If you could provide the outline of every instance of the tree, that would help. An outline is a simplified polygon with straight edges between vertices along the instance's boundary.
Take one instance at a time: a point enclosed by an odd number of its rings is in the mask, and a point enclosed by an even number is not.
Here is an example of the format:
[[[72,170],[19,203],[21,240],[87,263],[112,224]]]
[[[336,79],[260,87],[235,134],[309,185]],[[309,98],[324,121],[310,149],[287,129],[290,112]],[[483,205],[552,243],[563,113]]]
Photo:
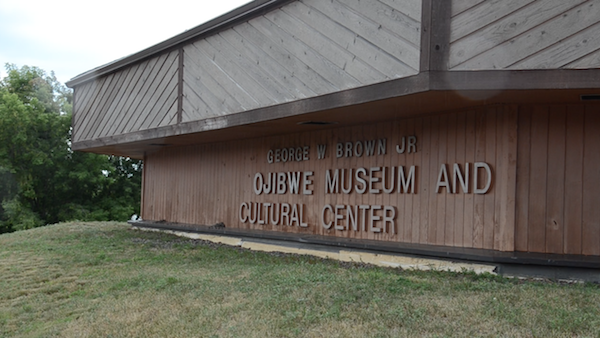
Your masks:
[[[73,152],[70,147],[72,92],[58,82],[52,72],[49,76],[39,68],[25,66],[19,69],[13,65],[6,65],[8,76],[0,81],[0,196],[2,204],[0,211],[0,233],[39,226],[45,224],[75,219],[86,220],[125,220],[134,213],[139,213],[139,200],[142,165],[141,161],[96,154]]]

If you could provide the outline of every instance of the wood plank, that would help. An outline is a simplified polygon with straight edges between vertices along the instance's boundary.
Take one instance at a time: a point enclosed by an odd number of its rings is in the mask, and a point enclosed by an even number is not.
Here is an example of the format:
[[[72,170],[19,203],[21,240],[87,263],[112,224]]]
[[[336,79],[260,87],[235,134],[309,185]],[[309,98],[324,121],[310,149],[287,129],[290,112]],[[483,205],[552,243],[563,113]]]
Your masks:
[[[159,63],[160,58],[154,58],[138,66],[134,75],[136,77],[131,80],[135,85],[132,92],[127,93],[127,95],[122,97],[122,98],[126,99],[122,110],[113,110],[114,116],[111,112],[103,114],[102,120],[94,130],[92,134],[92,138],[97,138],[101,135],[107,135],[104,130],[118,127],[124,119],[128,119],[131,115],[126,113],[120,114],[117,112],[127,112],[131,109],[131,105],[138,97],[139,91],[147,80],[157,63]]]
[[[498,250],[505,251],[515,251],[515,245],[516,210],[517,168],[518,144],[518,106],[512,105],[504,108],[505,120],[504,129],[502,133],[503,152],[501,160],[505,165],[504,175],[505,185],[502,196],[500,196],[501,202],[501,208],[499,217],[496,217],[500,220],[499,245]]]
[[[147,63],[142,63],[128,68],[125,74],[126,80],[121,87],[123,94],[117,102],[116,100],[116,105],[113,109],[111,106],[111,110],[116,111],[122,111],[124,106],[129,102],[130,102],[134,99],[134,95],[132,93],[133,88],[137,85]],[[123,116],[120,117],[123,118]]]
[[[421,163],[418,177],[419,177],[420,210],[419,225],[419,244],[425,244],[429,243],[429,229],[430,225],[429,208],[428,209],[431,194],[430,190],[436,188],[431,186],[430,180],[431,154],[432,150],[431,139],[432,135],[431,124],[431,117],[426,117],[422,118],[422,139],[421,144],[423,148],[418,150],[421,151]]]
[[[257,87],[266,93],[273,101],[278,103],[292,100],[296,97],[288,89],[278,84],[272,79],[268,73],[264,72],[262,68],[258,67],[256,63],[250,61],[246,55],[246,51],[238,51],[226,40],[219,34],[206,39],[219,53],[220,57],[218,57],[219,61],[227,61],[229,65],[234,65],[240,69],[251,80],[259,86]]]
[[[171,105],[166,112],[160,120],[160,113],[154,121],[158,121],[149,127],[152,128],[164,127],[164,126],[177,124],[178,115],[177,112],[178,108],[177,103],[178,93],[177,88],[172,91],[171,97],[165,103],[165,107],[167,107],[169,102],[171,102]]]
[[[505,132],[507,123],[507,106],[498,106],[496,109],[496,124],[495,128],[496,132],[494,168],[493,177],[494,175],[492,192],[494,196],[493,220],[494,224],[493,235],[493,244],[492,248],[498,251],[503,243],[504,225],[501,220],[504,206],[508,197],[507,190],[509,184],[508,179],[508,164],[505,157],[508,151],[505,138],[506,134]]]
[[[600,133],[598,133],[600,126],[600,115],[597,110],[597,105],[585,105],[584,143],[583,182],[585,182],[583,190],[583,205],[582,250],[582,254],[587,255],[600,255],[600,209],[597,202],[600,201],[600,176],[599,172],[600,164],[600,154],[598,151],[598,145],[600,145]]]
[[[485,199],[484,195],[478,194],[474,194],[473,199],[473,231],[472,235],[474,248],[484,248],[484,233]],[[474,158],[475,162],[486,162],[486,118],[485,111],[481,110],[477,110],[475,118],[475,154]],[[477,184],[482,184],[482,182],[477,182]]]
[[[529,200],[530,201],[529,195],[530,193],[529,186],[530,179],[531,143],[531,119],[533,107],[529,106],[521,106],[519,109],[518,147],[517,164],[517,180],[516,203],[515,245],[515,251],[528,251]]]
[[[320,27],[320,33],[362,61],[376,71],[380,72],[385,79],[391,79],[405,76],[416,73],[415,70],[400,62],[395,58],[375,46],[362,37],[357,35],[349,29],[332,20],[321,12],[305,5],[301,2],[294,2],[282,9],[289,14],[293,11],[294,16],[311,26]]]
[[[450,207],[454,210],[454,229],[451,244],[452,246],[463,247],[464,239],[463,237],[465,224],[465,215],[464,211],[465,199],[467,193],[463,193],[462,189],[458,185],[455,189],[456,193],[453,195],[454,205]],[[467,161],[466,158],[466,112],[460,112],[456,114],[456,131],[455,133],[456,139],[454,163],[458,163],[464,175]]]
[[[421,22],[422,8],[421,6],[422,2],[421,0],[378,0],[381,2],[391,7],[418,22]]]
[[[465,70],[474,69],[503,69],[510,68],[512,65],[545,49],[596,23],[597,19],[600,15],[600,7],[596,1],[590,2],[588,1],[539,26],[516,38],[512,39],[478,55],[457,67],[455,69]]]
[[[593,25],[555,44],[525,59],[510,66],[511,69],[551,69],[562,68],[573,61],[585,56],[597,50],[600,45],[600,22]]]
[[[564,211],[565,177],[565,140],[566,106],[551,106],[549,114],[548,149],[547,176],[546,219],[546,253],[563,254]]]
[[[532,2],[534,0],[490,0],[482,3],[453,17],[451,24],[450,42],[453,42],[486,26],[514,12]]]
[[[335,91],[336,89],[333,85],[326,81],[318,74],[314,70],[309,68],[294,55],[290,53],[274,41],[275,37],[268,31],[260,31],[250,23],[254,22],[252,21],[232,28],[239,34],[246,39],[250,40],[257,47],[271,57],[278,63],[288,71],[290,75],[297,78],[316,94],[323,94]]]
[[[78,86],[74,88],[73,107],[73,115],[76,119],[73,124],[73,133],[72,138],[74,143],[81,140],[80,135],[79,135],[84,125],[84,123],[88,121],[90,107],[88,105],[90,98],[95,95],[95,87],[98,81],[91,81],[91,82]]]
[[[470,187],[469,193],[464,196],[464,226],[462,234],[463,238],[462,242],[464,247],[474,247],[473,241],[475,222],[475,209],[473,187]],[[469,163],[474,163],[476,154],[476,125],[477,115],[476,111],[467,111],[465,119],[465,158],[463,162],[464,164]],[[470,170],[470,176],[473,175],[473,167]],[[466,170],[466,164],[464,169]]]
[[[453,17],[463,12],[468,10],[485,1],[487,0],[452,0],[452,7],[451,16]]]
[[[189,50],[190,57],[185,56],[186,67],[191,60],[205,71],[201,74],[209,75],[217,83],[240,103],[244,110],[252,109],[259,106],[259,102],[248,93],[240,87],[237,84],[234,79],[230,78],[228,74],[223,71],[212,59],[212,58],[204,49],[205,42],[201,41],[184,47],[186,48],[183,50]],[[209,80],[209,78],[205,78],[204,80]],[[210,86],[211,90],[214,87]]]
[[[107,79],[106,85],[101,93],[99,93],[100,99],[95,104],[96,108],[93,113],[99,117],[94,120],[94,122],[91,126],[89,134],[93,140],[105,126],[106,121],[109,121],[118,116],[118,112],[108,110],[114,100],[119,88],[122,86],[122,81],[124,77],[125,72],[119,72],[109,75]]]
[[[102,85],[103,81],[102,79],[96,79],[92,81],[88,93],[86,97],[81,103],[78,107],[77,113],[82,115],[82,119],[81,124],[75,132],[73,141],[78,140],[86,140],[84,131],[86,129],[95,117],[91,111],[96,107],[92,105],[97,97],[98,88]],[[77,138],[74,137],[77,135]]]
[[[532,113],[531,126],[531,146],[530,179],[530,188],[528,218],[528,251],[533,252],[545,252],[546,246],[546,207],[547,185],[548,132],[548,106],[535,106]]]
[[[216,79],[211,75],[214,70],[205,69],[206,63],[199,60],[204,56],[200,56],[193,51],[194,47],[184,49],[185,68],[184,75],[184,95],[193,104],[201,107],[201,101],[207,108],[206,113],[197,117],[201,119],[214,116],[219,116],[228,113],[236,112],[245,110],[255,104],[247,95],[236,95],[240,89],[234,90],[228,89],[225,84]]]
[[[97,94],[95,94],[91,105],[91,109],[89,113],[90,118],[87,118],[88,121],[81,135],[82,135],[83,139],[93,139],[93,134],[97,125],[105,115],[101,113],[102,103],[106,101],[104,96],[110,95],[111,85],[110,87],[111,82],[115,80],[115,76],[123,74],[113,74],[106,77],[102,78],[97,90]]]
[[[585,115],[584,106],[580,105],[573,105],[567,107],[566,128],[565,189],[564,198],[564,225],[565,229],[564,250],[565,254],[582,254],[582,216],[583,194],[583,175],[584,143],[584,119]]]
[[[312,207],[310,206],[318,205],[316,202],[315,181],[319,175],[322,175],[322,169],[317,173],[314,165],[317,159],[317,149],[312,144],[314,134],[310,132],[307,132],[302,134],[299,144],[301,146],[310,146],[309,155],[309,161],[300,162],[301,165],[299,170],[303,172],[312,172],[313,176],[311,177],[312,183],[309,187],[313,191],[311,195],[302,195],[302,203],[304,206],[305,219],[309,225],[304,232],[307,233],[312,233],[311,227],[320,226],[315,222],[319,219],[317,215],[318,213],[317,208]]]
[[[376,127],[374,130],[376,134],[373,135],[375,139],[386,138],[386,152],[384,156],[376,155],[372,163],[374,163],[375,167],[382,168],[385,164],[384,159],[390,156],[390,152],[391,146],[388,142],[390,142],[390,138],[391,134],[387,128],[390,124],[382,124],[380,123],[375,125]],[[382,185],[378,184],[375,184],[376,189],[378,189],[379,193],[370,194],[372,198],[373,204],[371,205],[379,205],[383,207],[386,203],[384,202],[387,195],[383,193],[382,188],[376,188]],[[380,233],[375,236],[376,239],[381,240],[391,241],[393,240],[397,241],[400,236],[398,234],[398,229],[395,230],[396,234],[393,235],[389,232],[384,232],[383,228]],[[381,180],[381,171],[373,175]],[[383,211],[380,211],[375,213],[383,216]],[[382,227],[380,221],[380,229]]]
[[[279,44],[291,54],[295,55],[300,61],[312,69],[338,89],[347,89],[358,86],[361,83],[355,79],[329,61],[321,57],[313,50],[290,34],[285,31],[277,25],[277,13],[271,12],[265,16],[266,20],[254,20],[250,22],[263,33],[267,31],[275,37],[275,42]]]
[[[439,159],[440,139],[440,120],[439,116],[432,116],[431,119],[430,135],[431,140],[430,163],[429,174],[427,178],[430,180],[430,188],[428,194],[428,200],[429,206],[427,211],[429,215],[428,233],[427,238],[429,244],[438,244],[438,215],[437,211],[438,205],[438,194],[436,191],[436,183],[440,167]]]
[[[411,155],[412,160],[410,163],[415,166],[415,194],[411,195],[407,200],[406,208],[411,210],[411,216],[410,223],[412,227],[412,234],[411,243],[420,243],[421,241],[420,235],[422,234],[421,228],[420,217],[421,206],[422,184],[424,180],[424,171],[422,172],[421,164],[423,157],[424,141],[423,120],[422,118],[415,119],[411,119],[414,129],[412,129],[412,133],[407,134],[407,136],[416,136],[417,138],[416,153]]]
[[[562,68],[575,69],[583,69],[596,68],[600,63],[600,47],[594,51],[576,60],[571,62]]]
[[[154,127],[153,121],[163,112],[158,108],[164,105],[169,106],[177,100],[179,94],[178,87],[178,78],[179,56],[177,52],[172,52],[166,58],[160,69],[155,69],[153,73],[153,77],[148,86],[143,87],[138,95],[140,100],[132,102],[132,116],[126,124],[124,120],[121,124],[123,125],[120,131],[121,133],[141,130]],[[177,87],[177,96],[173,97],[167,95],[172,92]],[[163,101],[168,98],[170,98],[168,102]]]
[[[105,112],[107,118],[102,122],[94,135],[94,138],[113,135],[120,134],[117,130],[125,125],[131,118],[131,117],[136,115],[135,111],[148,84],[152,81],[155,76],[151,75],[161,67],[165,59],[164,57],[157,57],[159,58],[152,59],[148,61],[150,65],[145,68],[138,83],[141,82],[140,91],[129,94],[129,95],[133,95],[132,106],[126,107],[126,109],[119,111],[114,110]],[[121,96],[120,99],[128,99],[128,96]]]
[[[457,116],[456,112],[451,114],[447,114],[447,123],[446,121],[447,136],[446,145],[447,151],[445,163],[447,164],[448,176],[451,187],[453,187],[452,182],[454,163],[458,163],[457,158]],[[451,246],[455,246],[454,238],[457,225],[457,211],[455,208],[456,201],[459,195],[452,191],[445,194],[445,216],[444,239],[444,245]]]
[[[178,53],[173,52],[166,58],[164,63],[158,71],[155,69],[152,80],[148,86],[143,87],[138,95],[139,100],[135,100],[132,104],[132,116],[127,123],[121,122],[122,128],[120,133],[149,129],[159,125],[154,121],[165,113],[158,107],[165,106],[169,107],[176,102],[179,94],[178,89]],[[176,95],[164,95],[176,90]],[[116,131],[120,130],[117,127]]]
[[[498,189],[496,182],[492,178],[492,185],[489,191],[484,196],[484,215],[483,248],[486,249],[493,249],[495,241],[494,237],[497,232],[498,226],[498,221],[495,217],[495,209],[496,205],[495,200]],[[498,172],[498,162],[496,162],[497,142],[498,112],[497,113],[498,107],[488,107],[486,113],[486,124],[485,129],[486,139],[485,162],[491,166],[492,170],[492,176],[497,178]]]
[[[74,90],[77,94],[73,99],[74,104],[73,108],[73,112],[76,113],[86,111],[84,108],[87,104],[89,100],[93,95],[95,91],[94,90],[95,85],[99,81],[90,81],[90,82],[79,85],[74,88]]]
[[[419,49],[404,41],[386,32],[379,29],[379,24],[363,19],[358,15],[348,10],[339,2],[335,0],[331,3],[316,1],[310,5],[337,22],[359,35],[364,37],[373,44],[385,51],[414,70],[418,69],[419,65]]]
[[[183,115],[182,118],[182,122],[187,122],[205,119],[210,117],[217,116],[212,110],[205,102],[194,90],[188,89],[189,87],[186,80],[186,76],[184,74],[184,91],[183,102],[182,111]]]
[[[272,57],[246,38],[242,37],[235,29],[229,29],[219,34],[227,41],[238,51],[244,53],[246,58],[254,63],[259,67],[281,86],[288,89],[295,98],[300,99],[316,95],[310,88],[287,70]]]
[[[197,47],[207,54],[209,59],[228,77],[240,88],[255,100],[257,103],[256,107],[266,106],[277,102],[276,94],[272,93],[265,89],[260,81],[249,75],[244,67],[236,62],[225,47],[225,44],[220,44],[219,37],[213,35],[206,39],[196,43]]]
[[[436,194],[437,209],[432,212],[437,212],[436,219],[436,236],[435,243],[439,245],[444,245],[446,237],[447,225],[449,219],[448,214],[449,210],[446,209],[446,201],[449,193],[447,189],[441,188]],[[442,164],[447,165],[449,158],[448,137],[449,131],[448,114],[444,114],[439,116],[438,134],[439,140],[436,147],[438,152],[437,159],[438,167],[437,165],[438,175]],[[439,178],[437,174],[431,177]]]
[[[385,76],[360,59],[323,35],[320,31],[297,18],[286,12],[280,10],[269,13],[268,18],[304,45],[314,51],[314,55],[326,60],[334,65],[342,71],[347,73],[362,84],[372,84],[386,77]]]
[[[103,117],[96,130],[95,137],[102,135],[110,136],[115,135],[114,131],[121,123],[132,115],[129,109],[120,110],[116,109],[122,101],[123,103],[130,98],[131,93],[127,92],[128,85],[133,81],[137,81],[137,79],[132,79],[132,73],[125,71],[121,82],[115,85],[118,91],[116,97],[111,102],[110,106],[103,109]]]
[[[484,27],[479,30],[452,43],[450,50],[449,67],[452,68],[473,57],[481,53],[518,36],[585,1],[586,0],[563,1],[547,0],[533,1],[530,5],[523,7],[498,21]]]
[[[375,23],[380,23],[381,29],[386,31],[411,44],[416,48],[420,48],[420,20],[413,19],[408,16],[381,2],[376,0],[346,0],[342,3],[356,12]]]
[[[363,137],[357,139],[370,140],[376,139],[378,138],[376,126],[374,125],[362,125],[361,128],[363,132]],[[362,195],[362,204],[367,205],[376,205],[376,197],[374,194],[370,194],[367,188],[367,192]],[[376,234],[372,232],[368,231],[368,225],[367,230],[362,237],[363,239],[374,240],[376,239]],[[365,162],[370,162],[376,155],[370,158],[364,157],[359,162],[362,166],[367,167]]]
[[[412,194],[398,194],[397,192],[392,194],[392,203],[398,205],[398,222],[402,222],[404,230],[403,235],[403,241],[409,243],[414,243],[418,242],[418,221],[415,225],[414,214],[418,214],[418,206],[415,208],[415,200],[418,200],[418,195]],[[394,124],[396,128],[391,135],[395,135],[394,142],[390,144],[390,153],[397,158],[391,163],[390,167],[394,166],[398,168],[403,165],[408,171],[412,165],[419,166],[415,162],[417,154],[419,150],[419,137],[423,134],[419,132],[417,139],[417,153],[403,154],[398,154],[394,149],[396,145],[401,143],[401,137],[407,137],[417,135],[415,131],[415,119],[410,119],[406,121],[398,121]],[[418,185],[414,191],[418,193]],[[416,181],[419,179],[417,172]]]

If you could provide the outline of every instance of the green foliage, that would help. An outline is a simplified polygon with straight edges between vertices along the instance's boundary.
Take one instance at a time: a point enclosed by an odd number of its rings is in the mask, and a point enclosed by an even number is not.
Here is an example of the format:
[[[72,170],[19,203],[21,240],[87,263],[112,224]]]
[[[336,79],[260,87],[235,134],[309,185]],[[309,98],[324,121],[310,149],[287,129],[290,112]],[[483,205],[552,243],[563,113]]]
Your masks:
[[[7,229],[18,230],[25,230],[30,229],[44,225],[44,224],[40,219],[37,214],[28,208],[24,207],[17,199],[12,199],[2,202],[2,207],[6,216],[7,221],[4,222]]]
[[[139,211],[142,161],[111,156],[74,152],[70,149],[71,129],[72,92],[58,82],[53,74],[48,75],[39,68],[25,66],[19,69],[13,65],[6,65],[7,76],[0,81],[0,203],[0,233],[39,226],[45,224],[69,220],[125,220]]]

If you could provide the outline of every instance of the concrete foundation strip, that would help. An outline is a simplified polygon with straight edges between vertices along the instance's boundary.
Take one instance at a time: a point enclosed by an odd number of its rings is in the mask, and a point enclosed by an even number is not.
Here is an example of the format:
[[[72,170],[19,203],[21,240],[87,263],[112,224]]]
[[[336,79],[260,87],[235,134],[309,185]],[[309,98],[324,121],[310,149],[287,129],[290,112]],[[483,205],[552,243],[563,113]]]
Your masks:
[[[304,247],[295,245],[291,246],[284,242],[277,242],[277,244],[260,242],[237,237],[221,236],[169,230],[164,230],[133,226],[132,229],[146,231],[167,233],[182,237],[244,248],[250,250],[266,252],[277,252],[304,255],[308,255],[328,259],[332,259],[345,262],[351,262],[371,264],[376,266],[414,270],[432,270],[456,272],[473,272],[479,274],[486,273],[495,274],[496,266],[489,264],[458,262],[428,258],[419,258],[394,254],[375,253],[358,250],[323,250],[312,248],[308,246]]]

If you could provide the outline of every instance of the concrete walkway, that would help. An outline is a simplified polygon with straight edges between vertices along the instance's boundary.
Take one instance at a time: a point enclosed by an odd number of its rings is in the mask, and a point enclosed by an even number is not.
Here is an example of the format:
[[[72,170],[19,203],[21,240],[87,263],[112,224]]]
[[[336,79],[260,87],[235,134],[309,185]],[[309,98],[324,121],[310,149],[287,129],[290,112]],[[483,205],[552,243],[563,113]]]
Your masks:
[[[351,250],[319,245],[293,242],[237,237],[193,233],[168,230],[163,230],[132,226],[132,229],[147,231],[163,232],[187,238],[201,240],[258,251],[269,252],[277,252],[311,256],[348,262],[365,263],[385,267],[421,270],[436,270],[458,272],[471,271],[478,274],[485,273],[495,274],[496,265],[488,264],[461,262],[408,255],[382,253],[360,250]]]

